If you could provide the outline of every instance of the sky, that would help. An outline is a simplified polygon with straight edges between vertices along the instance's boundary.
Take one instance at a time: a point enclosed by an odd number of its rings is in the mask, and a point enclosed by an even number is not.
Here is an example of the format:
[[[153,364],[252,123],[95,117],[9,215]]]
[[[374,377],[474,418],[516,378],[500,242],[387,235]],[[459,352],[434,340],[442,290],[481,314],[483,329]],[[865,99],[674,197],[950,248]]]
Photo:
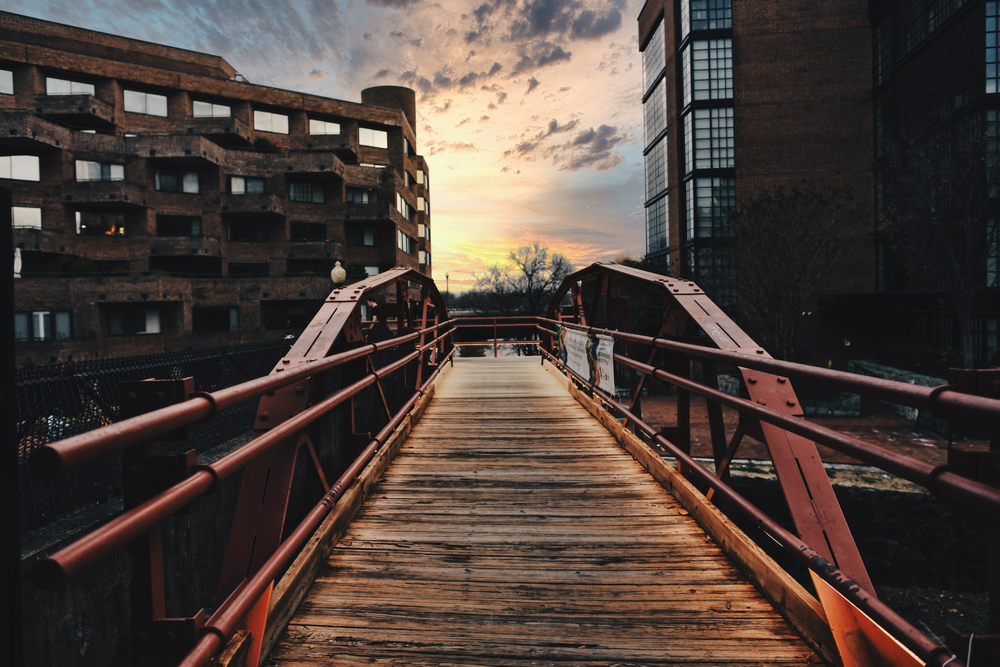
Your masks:
[[[72,0],[7,0],[6,10],[53,21],[221,56],[251,82],[358,102],[362,89],[377,85],[403,85],[415,89],[417,101],[417,149],[429,162],[433,277],[440,287],[459,292],[474,286],[475,276],[519,246],[540,242],[580,267],[628,253],[637,258],[644,253],[641,75],[636,22],[643,0]]]

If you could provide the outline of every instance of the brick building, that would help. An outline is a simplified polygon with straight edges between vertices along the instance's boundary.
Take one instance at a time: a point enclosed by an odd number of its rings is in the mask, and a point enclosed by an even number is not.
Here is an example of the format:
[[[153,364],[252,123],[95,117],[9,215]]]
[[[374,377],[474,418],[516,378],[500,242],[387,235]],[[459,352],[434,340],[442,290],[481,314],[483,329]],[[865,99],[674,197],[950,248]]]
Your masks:
[[[349,282],[399,265],[431,272],[428,167],[416,150],[415,95],[409,88],[385,86],[362,90],[360,104],[251,84],[222,58],[0,12],[0,184],[13,190],[13,236],[22,267],[14,289],[18,364],[162,352],[282,337],[302,329],[334,286],[329,275],[338,260],[346,270]]]
[[[822,344],[856,342],[849,356],[878,354],[889,339],[933,347],[956,345],[957,326],[940,298],[923,286],[899,280],[901,268],[888,261],[889,243],[880,229],[887,204],[881,182],[884,145],[892,127],[911,136],[924,130],[906,119],[931,117],[921,107],[938,103],[937,126],[956,126],[965,115],[981,116],[980,136],[997,131],[988,122],[999,103],[996,47],[990,47],[990,13],[998,3],[979,0],[932,2],[925,0],[844,0],[833,3],[763,0],[647,0],[638,18],[639,44],[643,57],[643,100],[645,133],[647,261],[654,270],[690,278],[714,290],[713,297],[726,306],[734,306],[740,256],[729,214],[768,193],[798,189],[834,193],[851,206],[839,232],[843,261],[834,294],[821,297],[811,328]],[[997,293],[976,314],[977,348],[984,361],[997,346]],[[997,287],[995,236],[993,261],[982,266],[984,289]],[[921,333],[920,321],[932,321],[936,334]]]

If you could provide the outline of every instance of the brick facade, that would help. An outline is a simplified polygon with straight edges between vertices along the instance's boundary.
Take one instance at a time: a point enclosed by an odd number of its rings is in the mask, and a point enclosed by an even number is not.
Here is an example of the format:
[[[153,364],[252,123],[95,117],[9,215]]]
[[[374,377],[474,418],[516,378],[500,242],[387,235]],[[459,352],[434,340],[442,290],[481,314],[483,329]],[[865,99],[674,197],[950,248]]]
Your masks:
[[[251,84],[222,58],[0,12],[0,87],[0,135],[0,183],[13,190],[15,246],[21,250],[22,270],[15,289],[19,364],[160,352],[281,337],[302,327],[332,288],[329,272],[339,260],[351,279],[400,265],[431,273],[428,167],[416,150],[415,97],[411,89],[383,85],[363,91],[361,104]],[[144,333],[141,313],[151,313]]]

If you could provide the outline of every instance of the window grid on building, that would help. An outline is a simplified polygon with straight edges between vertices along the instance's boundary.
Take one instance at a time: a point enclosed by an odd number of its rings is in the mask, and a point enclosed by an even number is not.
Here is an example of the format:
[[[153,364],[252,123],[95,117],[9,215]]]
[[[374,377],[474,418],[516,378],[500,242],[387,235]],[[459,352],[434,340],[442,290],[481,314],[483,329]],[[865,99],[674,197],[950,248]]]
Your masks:
[[[693,169],[703,169],[733,168],[734,164],[733,108],[719,108],[717,109],[696,109],[688,115],[693,118]],[[685,126],[687,130],[688,121],[686,120]]]
[[[664,39],[664,21],[661,20],[643,52],[643,93],[648,92],[666,66],[666,57]]]
[[[693,100],[702,100],[731,99],[733,95],[732,52],[732,40],[729,38],[694,41],[685,48],[682,57],[683,66],[684,100],[685,106]]]
[[[735,179],[728,177],[694,178],[687,183],[687,221],[688,239],[728,236],[732,235],[731,214],[735,206]]]
[[[1000,73],[997,68],[1000,64],[1000,24],[998,24],[998,8],[1000,2],[986,2],[986,71],[985,92],[988,94],[1000,92]]]
[[[646,229],[647,233],[646,246],[646,254],[667,250],[669,246],[668,239],[668,222],[669,214],[667,206],[668,199],[664,197],[646,207]]]
[[[694,113],[688,113],[683,117],[684,151],[684,163],[685,167],[684,174],[690,174],[694,165],[694,154],[693,119]]]
[[[986,287],[1000,287],[1000,225],[995,217],[987,222],[987,244]]]
[[[892,36],[891,23],[887,18],[876,28],[875,35],[875,51],[874,55],[875,63],[875,85],[879,85],[887,79],[890,71],[892,52],[892,44],[891,40]]]
[[[704,30],[727,29],[732,27],[731,14],[731,0],[690,0],[690,18],[692,30]]]
[[[645,141],[646,145],[650,145],[666,128],[666,90],[665,79],[661,79],[643,105],[644,117]]]
[[[991,198],[1000,196],[1000,116],[997,109],[987,109],[985,112],[984,131],[986,139],[985,146],[986,154],[986,175],[988,186],[988,194]]]
[[[664,137],[661,141],[657,142],[645,157],[646,193],[646,201],[650,200],[662,192],[667,188],[668,167],[666,158],[667,148],[667,137]]]

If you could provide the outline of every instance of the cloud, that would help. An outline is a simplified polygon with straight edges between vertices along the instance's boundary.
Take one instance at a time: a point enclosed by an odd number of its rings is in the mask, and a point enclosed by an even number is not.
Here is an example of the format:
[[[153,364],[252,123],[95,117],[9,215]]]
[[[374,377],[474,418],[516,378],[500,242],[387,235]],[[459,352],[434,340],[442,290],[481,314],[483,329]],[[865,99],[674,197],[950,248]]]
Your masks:
[[[391,72],[387,69],[381,69],[372,77],[375,79],[379,79],[387,77],[390,73]]]
[[[455,126],[456,129],[461,126],[466,124],[472,122],[472,121],[471,117],[467,117],[463,119]]]
[[[503,151],[502,155],[505,157],[519,157],[532,159],[531,155],[536,149],[540,147],[544,140],[554,135],[570,131],[578,126],[579,120],[573,120],[566,124],[560,125],[557,120],[553,119],[549,123],[547,127],[539,132],[533,137],[521,141],[512,148]]]
[[[366,0],[367,4],[371,6],[377,6],[398,9],[405,9],[414,5],[418,4],[423,0]]]
[[[533,45],[529,48],[520,49],[520,58],[513,68],[511,76],[515,76],[522,73],[528,72],[571,59],[572,53],[564,50],[562,46],[543,41]]]
[[[580,133],[571,141],[551,151],[554,164],[561,164],[560,171],[577,171],[590,168],[596,171],[607,171],[625,162],[624,156],[613,148],[629,140],[626,134],[620,133],[617,127],[601,124],[597,129],[591,128]],[[560,149],[566,153],[559,153]]]
[[[572,24],[571,35],[572,39],[596,39],[616,31],[621,27],[621,10],[615,6],[602,16],[591,10],[585,10],[579,14]]]
[[[526,94],[530,94],[533,91],[539,86],[539,82],[533,77],[528,80],[529,85]]]
[[[317,68],[313,68],[308,74],[309,78],[314,79],[320,79],[326,76],[327,72],[323,70]]]

